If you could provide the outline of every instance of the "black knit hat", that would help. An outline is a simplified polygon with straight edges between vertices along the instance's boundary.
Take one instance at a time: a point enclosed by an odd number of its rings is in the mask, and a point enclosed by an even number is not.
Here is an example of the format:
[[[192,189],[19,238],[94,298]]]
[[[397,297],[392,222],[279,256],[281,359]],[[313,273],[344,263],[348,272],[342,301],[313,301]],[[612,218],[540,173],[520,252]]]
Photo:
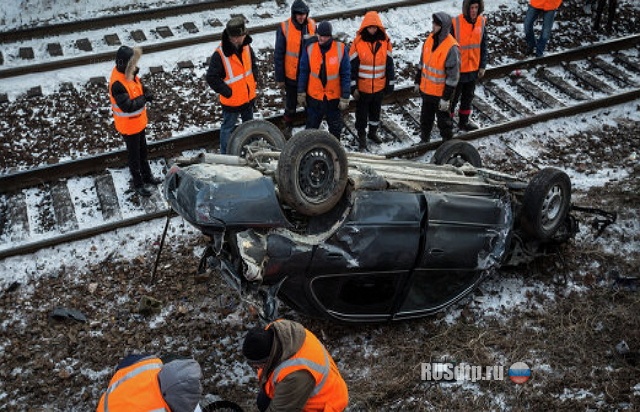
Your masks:
[[[229,36],[241,36],[247,34],[244,18],[238,16],[230,19],[226,26],[226,31]]]
[[[245,357],[250,361],[264,361],[270,356],[274,338],[274,333],[272,329],[265,329],[261,327],[254,327],[248,331],[248,332],[243,343],[242,352]]]
[[[433,22],[440,26],[442,26],[442,22],[439,17],[435,14],[433,14],[432,19],[433,17]]]
[[[309,8],[303,0],[295,0],[292,5],[291,8],[292,15],[295,14],[309,14]]]
[[[115,62],[116,66],[120,72],[124,73],[125,70],[129,61],[134,54],[133,49],[127,46],[121,46],[117,51],[116,56],[116,60]]]
[[[316,33],[320,36],[331,36],[332,34],[332,25],[327,21],[321,21],[317,26]]]

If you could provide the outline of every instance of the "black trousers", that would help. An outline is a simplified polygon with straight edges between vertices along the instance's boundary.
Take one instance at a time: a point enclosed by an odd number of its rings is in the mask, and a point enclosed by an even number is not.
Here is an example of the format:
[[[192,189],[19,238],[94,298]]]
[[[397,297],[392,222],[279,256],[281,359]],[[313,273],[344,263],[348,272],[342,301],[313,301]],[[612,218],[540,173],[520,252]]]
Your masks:
[[[342,130],[344,126],[341,112],[338,107],[339,105],[340,99],[327,100],[325,96],[324,101],[317,100],[313,98],[307,97],[307,110],[306,129],[317,129],[320,127],[322,120],[326,118],[329,132],[338,139],[340,139]]]
[[[285,123],[290,124],[293,120],[293,118],[296,112],[297,102],[297,86],[293,85],[285,84],[285,108],[284,117]]]
[[[596,32],[599,28],[601,19],[604,11],[605,5],[608,1],[608,16],[606,25],[606,29],[607,33],[611,33],[612,29],[613,22],[615,18],[616,9],[617,5],[617,0],[598,0],[594,22],[593,28]]]
[[[148,161],[148,154],[146,136],[146,132],[144,129],[140,132],[133,135],[123,135],[126,144],[128,155],[128,165],[132,178],[134,187],[139,187],[146,183],[150,182],[152,178],[152,173]]]
[[[468,82],[462,82],[458,83],[453,96],[451,106],[451,114],[455,113],[455,109],[459,101],[460,102],[459,115],[470,115],[472,108],[472,102],[474,97],[476,85],[476,79]]]
[[[356,118],[355,127],[358,132],[365,132],[367,125],[377,127],[380,122],[380,118],[382,101],[385,93],[381,91],[376,93],[371,94],[360,92],[360,97],[356,104]]]
[[[421,92],[422,102],[420,121],[421,127],[421,137],[423,141],[429,141],[431,132],[433,127],[434,120],[437,116],[437,123],[441,136],[443,140],[450,140],[453,136],[453,123],[451,119],[449,111],[441,111],[438,109],[440,97],[438,96],[427,95]]]

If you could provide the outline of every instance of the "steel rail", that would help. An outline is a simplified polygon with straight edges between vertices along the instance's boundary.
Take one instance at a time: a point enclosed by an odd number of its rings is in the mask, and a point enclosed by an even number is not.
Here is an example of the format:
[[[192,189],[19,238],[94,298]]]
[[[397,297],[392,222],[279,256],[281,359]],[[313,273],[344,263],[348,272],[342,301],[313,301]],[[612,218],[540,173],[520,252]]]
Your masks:
[[[73,175],[83,175],[109,168],[124,167],[127,161],[126,149],[119,150],[83,158],[35,168],[28,170],[0,175],[0,193],[18,190],[28,187],[53,181]],[[484,128],[455,137],[471,140],[497,133],[501,133],[556,118],[567,116],[584,112],[637,99],[638,90],[636,89],[622,94],[546,112],[531,117]],[[580,59],[596,54],[600,54],[623,49],[620,45],[625,38],[627,48],[636,46],[640,36],[632,36],[614,41],[615,48],[611,45],[611,41],[605,42],[605,46],[598,45],[582,47],[572,50],[529,61],[514,63],[487,69],[485,77],[494,78],[510,73],[516,68],[542,65],[544,61],[549,64]],[[191,149],[213,147],[219,142],[219,129],[211,129],[196,134],[186,135],[149,143],[149,158],[163,157]],[[439,146],[439,141],[420,144],[388,153],[386,157],[418,156]],[[395,100],[416,97],[412,87],[404,87],[396,90],[384,99],[384,103],[391,103]],[[283,124],[283,114],[278,114],[265,119],[277,124]],[[301,124],[303,114],[299,112],[297,118],[297,124]]]
[[[187,14],[239,6],[240,5],[259,3],[264,0],[206,0],[195,3],[191,3],[174,6],[147,9],[147,10],[131,12],[69,22],[8,30],[0,33],[0,44],[27,40],[55,35],[73,33],[81,31],[103,29],[108,27],[159,19]]]
[[[114,55],[112,51],[71,58],[55,60],[31,65],[9,68],[0,70],[0,79],[13,77],[40,72],[44,72],[80,66],[113,61]],[[378,6],[370,6],[313,16],[317,20],[330,20],[339,18],[343,19],[361,16],[368,11],[373,10],[380,12],[395,8],[412,6],[439,1],[437,0],[403,0]],[[141,46],[146,54],[168,50],[221,40],[222,32],[217,33],[190,36],[186,38]],[[247,28],[250,34],[264,33],[276,30],[280,22]]]

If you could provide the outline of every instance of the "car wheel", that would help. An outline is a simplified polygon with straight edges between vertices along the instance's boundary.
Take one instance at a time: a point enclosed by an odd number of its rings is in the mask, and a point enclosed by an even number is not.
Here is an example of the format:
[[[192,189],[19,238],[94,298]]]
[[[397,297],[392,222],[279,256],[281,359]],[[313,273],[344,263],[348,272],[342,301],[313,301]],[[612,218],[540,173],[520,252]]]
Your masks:
[[[347,183],[348,173],[348,163],[345,150],[337,139],[327,132],[320,130],[306,130],[295,135],[287,141],[280,155],[278,163],[278,182],[280,195],[287,204],[303,215],[312,216],[318,215],[328,212],[338,203],[344,192]]]
[[[482,167],[482,163],[481,158],[477,150],[474,146],[467,142],[455,139],[452,139],[444,142],[438,147],[433,156],[431,162],[439,165],[450,164],[459,167],[467,163],[468,163],[475,167]]]
[[[227,144],[227,153],[234,156],[246,157],[247,151],[247,146],[254,145],[261,147],[281,151],[285,144],[285,138],[283,133],[273,124],[264,120],[252,120],[243,123],[236,128],[231,135]]]
[[[523,210],[524,228],[531,235],[542,241],[546,241],[552,238],[565,222],[570,207],[571,195],[571,183],[567,174],[560,170],[553,168],[545,168],[535,175],[526,188],[523,200]]]

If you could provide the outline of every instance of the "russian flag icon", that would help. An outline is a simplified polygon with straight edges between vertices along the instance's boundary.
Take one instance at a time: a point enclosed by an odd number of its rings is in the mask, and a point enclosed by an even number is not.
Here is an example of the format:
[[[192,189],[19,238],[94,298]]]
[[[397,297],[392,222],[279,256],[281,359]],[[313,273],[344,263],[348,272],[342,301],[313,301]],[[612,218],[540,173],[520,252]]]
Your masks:
[[[509,367],[508,374],[511,381],[517,384],[522,384],[526,382],[530,379],[531,375],[531,370],[527,364],[523,362],[516,362]]]

